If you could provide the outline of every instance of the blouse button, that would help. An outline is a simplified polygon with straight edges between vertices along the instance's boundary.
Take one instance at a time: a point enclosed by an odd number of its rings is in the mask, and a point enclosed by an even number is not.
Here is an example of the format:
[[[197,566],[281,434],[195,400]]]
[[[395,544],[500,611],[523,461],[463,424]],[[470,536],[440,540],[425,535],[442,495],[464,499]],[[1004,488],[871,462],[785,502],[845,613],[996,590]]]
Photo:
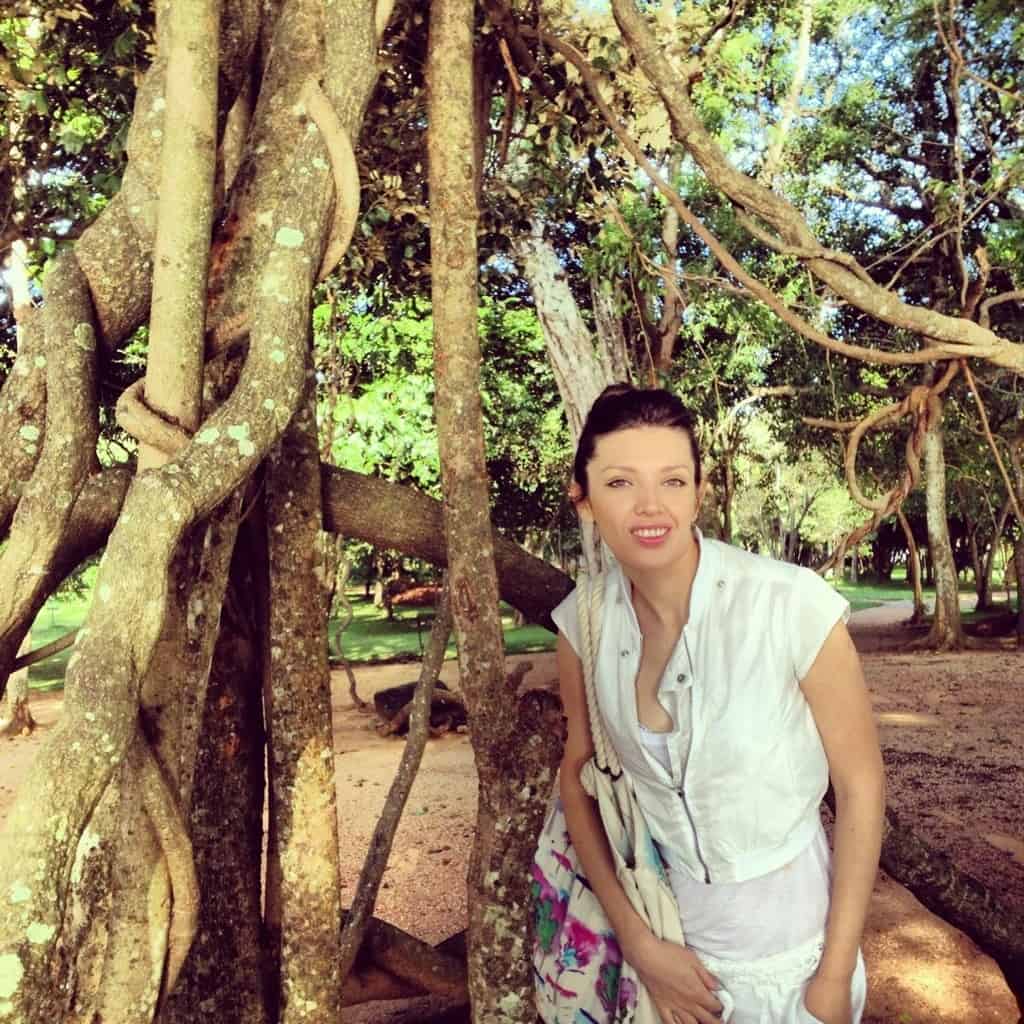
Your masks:
[[[717,588],[721,590],[725,587],[725,582],[724,580],[720,580],[718,581],[717,582]]]
[[[621,656],[623,657],[627,657],[629,656],[631,652],[627,649],[623,649],[621,652]]]
[[[677,682],[682,683],[686,680],[686,676],[684,672],[677,675]]]

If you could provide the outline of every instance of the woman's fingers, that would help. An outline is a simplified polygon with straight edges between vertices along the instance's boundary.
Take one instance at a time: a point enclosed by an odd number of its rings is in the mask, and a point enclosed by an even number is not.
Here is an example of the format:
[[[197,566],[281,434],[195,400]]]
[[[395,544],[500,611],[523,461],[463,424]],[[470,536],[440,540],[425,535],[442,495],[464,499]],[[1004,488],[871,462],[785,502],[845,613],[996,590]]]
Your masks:
[[[698,974],[705,986],[711,990],[717,990],[720,986],[718,981],[704,966],[697,958],[696,965]]]
[[[668,1007],[664,1008],[659,1006],[658,1011],[661,1018],[662,1024],[700,1024],[699,1020],[691,1013],[685,1010],[674,1010]]]
[[[714,1013],[703,1008],[698,1008],[696,1012],[697,1014],[696,1019],[699,1024],[721,1024],[721,1018],[718,1013]]]

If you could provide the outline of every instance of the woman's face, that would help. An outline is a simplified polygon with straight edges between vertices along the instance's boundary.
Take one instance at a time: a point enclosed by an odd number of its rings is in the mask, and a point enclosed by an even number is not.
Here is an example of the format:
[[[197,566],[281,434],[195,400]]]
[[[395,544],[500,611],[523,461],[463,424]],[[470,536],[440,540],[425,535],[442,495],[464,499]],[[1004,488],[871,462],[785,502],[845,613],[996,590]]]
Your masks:
[[[623,429],[597,438],[593,457],[587,466],[588,496],[578,505],[582,515],[593,517],[602,538],[622,565],[642,570],[670,566],[686,554],[694,542],[691,528],[696,519],[703,493],[696,481],[696,468],[691,442],[685,430],[671,427],[640,426]]]

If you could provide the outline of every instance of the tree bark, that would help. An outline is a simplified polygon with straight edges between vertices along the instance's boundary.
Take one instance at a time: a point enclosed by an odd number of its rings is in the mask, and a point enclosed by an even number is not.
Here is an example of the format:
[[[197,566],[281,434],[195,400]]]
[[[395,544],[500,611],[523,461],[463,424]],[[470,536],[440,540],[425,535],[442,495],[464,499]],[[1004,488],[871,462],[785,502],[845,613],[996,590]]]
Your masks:
[[[261,871],[263,828],[264,738],[261,683],[263,636],[260,605],[261,565],[265,568],[265,540],[255,536],[250,520],[243,528],[234,551],[230,577],[208,680],[189,811],[189,827],[202,897],[196,937],[178,984],[160,1015],[160,1024],[193,1024],[205,1020],[236,1024],[271,1024],[270,1002],[267,993],[261,902]]]
[[[318,556],[322,517],[313,387],[309,387],[304,405],[268,462],[266,474],[269,585],[268,644],[265,671],[265,684],[271,829],[268,853],[268,916],[271,926],[272,961],[279,965],[280,1022],[335,1024],[341,1007],[341,982],[336,949],[342,923],[329,671],[327,663],[327,617]]]
[[[515,241],[515,254],[530,285],[538,318],[545,338],[546,348],[568,421],[571,436],[574,440],[579,437],[587,412],[599,393],[615,379],[612,373],[617,364],[612,354],[601,355],[595,348],[591,333],[584,322],[566,279],[566,274],[553,247],[543,236],[543,223],[535,221],[529,234],[521,236]]]
[[[985,596],[985,607],[991,607],[992,599],[992,578],[995,556],[1001,545],[1006,523],[1012,507],[1011,501],[1007,499],[1004,503],[994,525],[993,535],[986,551],[982,564],[983,583],[978,592],[980,603],[983,593]]]
[[[617,283],[601,281],[595,274],[590,280],[590,288],[596,331],[598,340],[597,355],[602,367],[602,377],[611,382],[628,382],[632,376],[620,310]],[[536,304],[538,291],[531,280],[531,284]]]
[[[27,666],[14,672],[8,677],[5,696],[0,705],[0,737],[6,736],[10,737],[28,735],[34,730],[36,724],[30,710],[28,686],[29,680],[29,669]],[[26,631],[19,654],[27,653],[31,646],[31,631]]]
[[[898,520],[904,532],[908,549],[908,573],[913,593],[913,612],[909,621],[914,624],[922,621],[925,613],[921,573],[920,554],[910,524],[901,508],[897,510]]]
[[[535,306],[545,340],[546,349],[566,415],[573,445],[579,439],[589,409],[602,390],[617,379],[616,374],[625,354],[617,347],[610,352],[603,348],[603,337],[599,331],[600,348],[596,348],[566,280],[566,274],[551,244],[543,238],[543,223],[537,219],[528,235],[521,236],[515,244],[516,255],[530,284]],[[581,523],[584,560],[589,572],[599,572],[605,558],[592,522]]]
[[[474,1021],[533,1021],[532,980],[527,959],[529,871],[542,800],[554,776],[554,753],[536,730],[540,722],[525,720],[505,681],[503,645],[484,453],[477,327],[477,219],[474,170],[473,37],[473,0],[437,0],[431,5],[428,71],[430,85],[428,150],[430,167],[432,294],[435,352],[435,403],[444,492],[445,530],[460,672],[478,773],[478,822],[468,875],[469,928],[468,983]]]
[[[961,650],[965,645],[960,616],[957,573],[948,529],[944,449],[944,436],[940,414],[936,415],[924,438],[924,463],[926,494],[926,512],[930,558],[933,567],[935,583],[935,606],[931,629],[923,645],[940,650]]]
[[[1018,912],[1003,904],[981,883],[956,867],[942,851],[931,848],[911,829],[903,824],[896,813],[887,809],[880,865],[892,876],[904,885],[930,910],[966,934],[997,962],[1020,1006],[1024,1012],[1024,920]]]

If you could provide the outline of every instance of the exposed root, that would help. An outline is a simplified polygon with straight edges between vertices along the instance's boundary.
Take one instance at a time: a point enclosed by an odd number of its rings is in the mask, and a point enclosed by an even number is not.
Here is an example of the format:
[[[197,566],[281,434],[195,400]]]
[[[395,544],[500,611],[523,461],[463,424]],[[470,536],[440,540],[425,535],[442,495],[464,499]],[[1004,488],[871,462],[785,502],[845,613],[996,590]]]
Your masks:
[[[322,134],[330,159],[336,194],[333,222],[329,232],[329,238],[317,277],[321,281],[333,271],[349,247],[356,227],[360,200],[359,174],[352,143],[332,105],[316,80],[308,78],[301,93],[306,108]]]
[[[467,982],[467,967],[463,959],[446,953],[417,939],[377,918],[373,918],[369,923],[365,941],[365,950],[370,954],[373,963],[403,981],[419,986],[428,993],[456,998],[465,998]]]
[[[30,735],[36,727],[36,723],[32,715],[27,701],[18,701],[9,717],[0,718],[0,735],[11,739]]]

